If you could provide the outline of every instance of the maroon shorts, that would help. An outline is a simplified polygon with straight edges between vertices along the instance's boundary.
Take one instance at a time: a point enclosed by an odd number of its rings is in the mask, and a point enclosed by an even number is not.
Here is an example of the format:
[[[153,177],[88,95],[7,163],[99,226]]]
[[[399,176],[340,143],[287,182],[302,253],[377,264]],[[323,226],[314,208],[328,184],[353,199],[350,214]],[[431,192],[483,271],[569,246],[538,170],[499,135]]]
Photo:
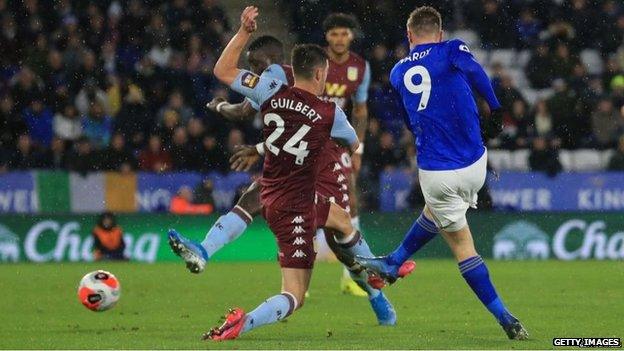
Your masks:
[[[339,150],[334,149],[326,151],[328,159],[324,166],[320,171],[318,176],[316,189],[317,193],[323,195],[331,202],[335,203],[350,213],[349,200],[349,195],[350,179],[352,171],[350,155],[341,148]]]
[[[312,269],[316,255],[314,248],[314,238],[317,228],[324,226],[327,221],[331,204],[328,198],[318,194],[314,207],[310,211],[292,210],[284,211],[265,206],[262,210],[262,214],[271,230],[275,235],[279,250],[278,255],[278,259],[281,267],[288,268],[297,268]]]
[[[276,238],[279,250],[278,255],[278,259],[281,267],[286,268],[291,268],[312,269],[316,255],[313,242],[316,229],[316,208],[313,207],[309,210],[282,210],[269,207],[263,207],[263,215]]]
[[[317,192],[316,197],[315,205],[316,211],[316,227],[319,228],[323,227],[326,224],[329,214],[331,203],[330,199],[323,195]]]

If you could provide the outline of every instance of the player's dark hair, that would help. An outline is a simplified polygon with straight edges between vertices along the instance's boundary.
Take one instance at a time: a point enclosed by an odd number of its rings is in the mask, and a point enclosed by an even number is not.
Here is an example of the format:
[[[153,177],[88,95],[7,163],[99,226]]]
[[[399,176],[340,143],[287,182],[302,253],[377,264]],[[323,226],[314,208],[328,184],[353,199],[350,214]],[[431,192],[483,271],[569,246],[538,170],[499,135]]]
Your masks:
[[[301,44],[295,46],[292,51],[291,58],[291,63],[294,75],[306,79],[312,79],[314,74],[314,68],[323,67],[327,64],[328,56],[325,50],[320,46],[313,44]]]
[[[283,43],[278,39],[272,36],[268,35],[264,35],[259,37],[249,44],[248,51],[266,50],[268,51],[283,52]]]
[[[347,28],[353,30],[357,29],[358,23],[354,16],[349,14],[341,13],[333,13],[328,15],[323,22],[322,27],[325,33],[332,29],[337,28]]]
[[[416,34],[423,33],[432,33],[437,32],[442,29],[442,18],[439,12],[434,8],[430,6],[422,6],[417,8],[411,13],[407,22],[407,26],[411,29],[412,32]]]

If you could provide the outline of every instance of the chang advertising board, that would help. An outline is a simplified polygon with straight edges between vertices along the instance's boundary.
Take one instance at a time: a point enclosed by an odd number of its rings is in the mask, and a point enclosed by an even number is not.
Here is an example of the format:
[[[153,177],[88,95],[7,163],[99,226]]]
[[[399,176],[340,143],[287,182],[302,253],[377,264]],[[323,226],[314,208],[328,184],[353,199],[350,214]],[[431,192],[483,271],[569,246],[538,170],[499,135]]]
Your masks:
[[[31,262],[89,261],[93,260],[93,239],[90,234],[90,230],[77,221],[66,221],[50,219],[35,221],[29,226],[19,235],[7,225],[0,223],[0,262],[33,261]],[[146,232],[137,234],[129,233],[124,233],[124,240],[126,244],[126,257],[136,261],[152,262],[156,260],[161,238],[158,234]]]
[[[541,229],[537,221],[520,220],[512,222],[504,226],[493,238],[492,255],[495,259],[505,260],[510,259],[545,259],[552,258],[562,260],[584,260],[588,259],[607,260],[624,260],[624,228],[620,226],[609,225],[603,220],[587,220],[580,218],[573,218],[559,222],[556,228],[549,232]]]
[[[504,260],[624,260],[624,215],[616,212],[536,213],[512,213],[469,211],[468,221],[475,240],[476,249],[483,257]],[[93,240],[91,232],[98,216],[76,215],[0,215],[0,263],[29,262],[91,261]],[[117,220],[124,232],[127,257],[134,261],[146,262],[165,261],[179,262],[179,258],[174,255],[167,244],[167,228],[174,228],[194,240],[202,240],[211,226],[220,216],[178,216],[166,214],[119,214]],[[375,254],[382,255],[392,252],[400,243],[419,213],[410,211],[397,213],[366,213],[361,216],[363,233]],[[277,252],[274,236],[261,218],[256,218],[241,237],[215,254],[210,261],[275,261]],[[453,259],[443,238],[434,238],[415,255],[415,259],[428,258]]]
[[[97,221],[98,215],[88,215],[0,215],[0,263],[25,262],[62,262],[89,261],[93,260],[93,242],[92,231]],[[172,252],[167,242],[167,229],[174,228],[189,237],[198,240],[203,239],[207,231],[219,217],[218,215],[202,216],[181,216],[166,214],[119,214],[116,221],[122,229],[126,246],[125,256],[132,261],[149,262],[174,261],[179,263],[179,258]],[[249,225],[244,236],[232,244],[225,247],[212,257],[210,261],[266,261],[275,260],[277,252],[275,241],[269,229],[261,219],[257,219]]]

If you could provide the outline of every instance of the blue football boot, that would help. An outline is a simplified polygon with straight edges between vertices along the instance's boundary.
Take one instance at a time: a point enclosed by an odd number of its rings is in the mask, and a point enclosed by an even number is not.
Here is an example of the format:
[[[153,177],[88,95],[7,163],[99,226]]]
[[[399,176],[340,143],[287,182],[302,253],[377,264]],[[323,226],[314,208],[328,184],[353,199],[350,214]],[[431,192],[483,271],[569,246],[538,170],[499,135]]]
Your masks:
[[[199,273],[203,272],[209,257],[205,249],[198,243],[183,236],[173,229],[170,229],[168,233],[169,244],[174,253],[180,257],[186,262],[186,266],[191,273]]]
[[[370,304],[376,315],[378,321],[380,325],[387,326],[392,326],[396,325],[396,321],[397,319],[395,310],[390,302],[381,291],[378,296],[370,300]]]

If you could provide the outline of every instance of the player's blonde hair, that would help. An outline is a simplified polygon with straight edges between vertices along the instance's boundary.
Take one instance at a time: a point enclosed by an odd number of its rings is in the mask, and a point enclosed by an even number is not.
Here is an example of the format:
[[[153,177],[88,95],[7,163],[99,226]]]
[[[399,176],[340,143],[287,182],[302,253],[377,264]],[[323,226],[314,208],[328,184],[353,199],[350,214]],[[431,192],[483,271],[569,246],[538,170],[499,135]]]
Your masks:
[[[411,12],[407,22],[407,26],[414,34],[419,35],[419,34],[436,33],[442,29],[442,21],[441,14],[434,8],[430,6],[422,6],[417,8]]]

